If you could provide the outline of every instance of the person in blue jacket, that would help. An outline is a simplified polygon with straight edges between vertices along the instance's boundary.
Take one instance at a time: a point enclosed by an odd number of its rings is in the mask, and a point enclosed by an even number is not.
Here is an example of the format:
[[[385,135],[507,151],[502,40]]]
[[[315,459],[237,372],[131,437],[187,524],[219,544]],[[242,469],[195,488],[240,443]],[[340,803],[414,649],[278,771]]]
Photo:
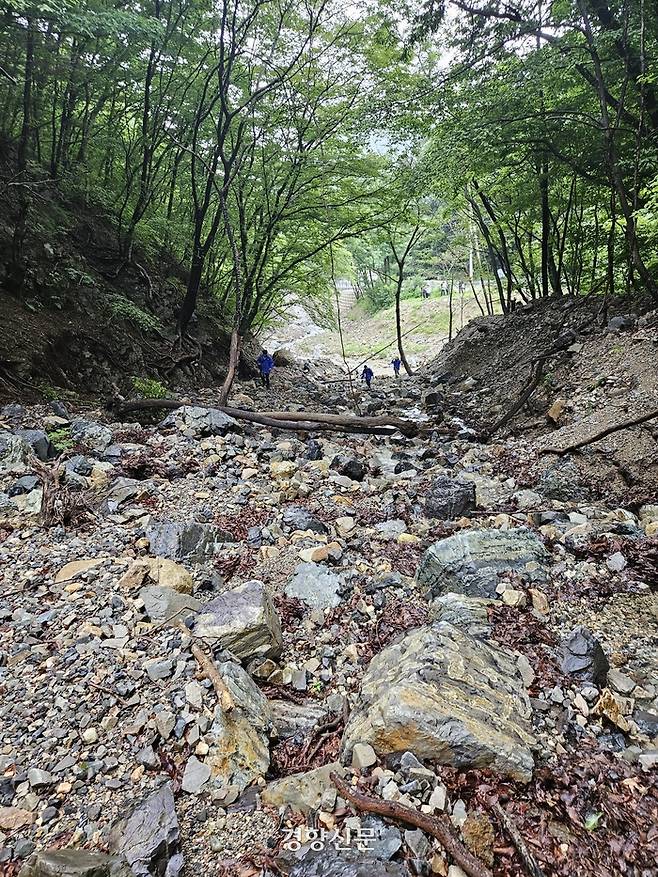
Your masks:
[[[400,358],[396,356],[391,362],[394,370],[394,374],[397,379],[400,375],[401,362]]]
[[[260,372],[261,382],[268,390],[270,387],[270,375],[274,367],[274,360],[267,350],[264,349],[257,360],[257,362]]]
[[[361,380],[364,380],[368,389],[372,388],[371,387],[371,383],[373,376],[374,378],[374,373],[370,367],[366,364],[361,375]]]

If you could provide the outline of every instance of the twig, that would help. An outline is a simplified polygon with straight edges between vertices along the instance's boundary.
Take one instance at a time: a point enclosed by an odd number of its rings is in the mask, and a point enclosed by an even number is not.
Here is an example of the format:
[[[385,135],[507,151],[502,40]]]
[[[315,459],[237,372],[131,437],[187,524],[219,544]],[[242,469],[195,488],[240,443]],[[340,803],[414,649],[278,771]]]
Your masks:
[[[492,872],[483,862],[466,849],[457,836],[451,824],[445,819],[424,814],[395,802],[390,802],[375,798],[352,789],[337,773],[331,772],[330,778],[342,796],[360,810],[377,814],[418,828],[437,839],[459,866],[471,877],[492,877]]]
[[[197,644],[192,644],[191,649],[192,653],[202,670],[204,674],[212,683],[221,709],[225,712],[230,712],[235,707],[235,703],[230,692],[213,661]]]
[[[546,454],[551,453],[561,456],[591,444],[615,432],[642,424],[658,417],[658,408],[649,412],[639,416],[608,427],[585,439],[580,440],[563,448],[554,448],[550,447],[541,449],[540,454]]]
[[[523,838],[518,829],[509,815],[496,800],[489,804],[490,808],[496,815],[503,826],[509,835],[518,853],[531,877],[545,877],[545,874],[530,852]]]

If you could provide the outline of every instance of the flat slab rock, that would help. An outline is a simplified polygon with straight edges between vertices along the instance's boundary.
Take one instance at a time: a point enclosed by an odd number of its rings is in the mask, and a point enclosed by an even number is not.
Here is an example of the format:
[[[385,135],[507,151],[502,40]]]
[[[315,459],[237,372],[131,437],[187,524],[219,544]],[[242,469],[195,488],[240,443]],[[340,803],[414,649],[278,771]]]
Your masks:
[[[417,574],[418,583],[427,587],[432,598],[450,592],[477,597],[495,598],[499,573],[515,572],[528,581],[544,581],[549,556],[540,538],[527,528],[508,530],[471,530],[456,534],[434,543],[423,555]]]
[[[106,855],[101,853],[72,848],[45,850],[34,854],[20,870],[19,877],[132,877],[132,873],[128,865],[118,857]]]
[[[181,522],[164,522],[152,521],[147,528],[146,536],[149,540],[151,554],[175,560],[183,559],[192,562],[203,563],[211,559],[224,542],[234,542],[233,536],[215,525],[209,524]]]
[[[289,873],[289,877],[408,877],[409,871],[404,863],[385,861],[363,852],[353,849],[337,851],[328,845],[324,850],[308,852],[302,859],[293,866]]]
[[[154,874],[164,877],[179,877],[183,869],[183,857],[180,847],[179,828],[171,785],[167,783],[139,804],[127,818],[114,826],[110,839],[110,847],[114,852],[123,856],[130,865],[134,877],[149,877]]]
[[[294,576],[287,583],[284,590],[287,596],[297,598],[304,601],[313,608],[320,609],[334,608],[340,604],[339,590],[341,586],[341,578],[325,567],[313,562],[300,563],[296,568]]]
[[[276,658],[280,655],[283,647],[282,632],[278,616],[263,583],[253,579],[222,594],[203,606],[203,610],[196,620],[194,635],[200,637],[205,641],[229,650],[240,659],[261,656]]]
[[[531,749],[536,743],[530,728],[531,707],[513,659],[499,648],[481,641],[444,621],[416,630],[374,657],[363,679],[356,707],[349,719],[343,738],[343,756],[348,757],[358,742],[370,743],[379,756],[409,751],[418,757],[461,768],[490,768],[499,773],[523,781],[530,779],[534,764]]]

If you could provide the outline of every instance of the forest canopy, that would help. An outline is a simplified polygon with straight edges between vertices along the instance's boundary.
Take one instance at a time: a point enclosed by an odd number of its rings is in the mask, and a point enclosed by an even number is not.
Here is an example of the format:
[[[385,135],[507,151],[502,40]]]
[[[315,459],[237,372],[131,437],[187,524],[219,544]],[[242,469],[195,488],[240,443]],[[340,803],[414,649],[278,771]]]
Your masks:
[[[334,295],[337,274],[347,274],[377,305],[391,300],[396,286],[452,274],[488,282],[501,309],[545,296],[645,290],[658,301],[657,46],[658,14],[645,0],[504,3],[463,1],[353,4],[334,0],[1,0],[0,5],[0,133],[5,149],[14,151],[16,200],[8,286],[19,296],[25,273],[23,244],[34,205],[33,181],[51,179],[104,208],[114,220],[117,260],[131,262],[137,244],[153,259],[173,259],[187,279],[171,325],[184,340],[200,300],[211,301],[232,333],[234,359],[245,336],[256,331],[288,301],[327,300]],[[390,269],[411,240],[400,272]]]

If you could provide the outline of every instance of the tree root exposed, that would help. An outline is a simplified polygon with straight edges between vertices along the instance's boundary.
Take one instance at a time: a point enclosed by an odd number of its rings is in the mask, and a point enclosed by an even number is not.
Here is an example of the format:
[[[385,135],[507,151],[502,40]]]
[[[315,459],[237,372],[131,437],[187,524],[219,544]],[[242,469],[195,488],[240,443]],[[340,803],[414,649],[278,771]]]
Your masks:
[[[438,840],[447,852],[469,877],[492,877],[492,872],[483,862],[466,849],[460,840],[451,824],[444,818],[427,815],[395,802],[389,802],[364,794],[353,789],[333,771],[330,776],[332,781],[342,796],[359,810],[377,814],[398,822],[404,823],[420,829]]]

